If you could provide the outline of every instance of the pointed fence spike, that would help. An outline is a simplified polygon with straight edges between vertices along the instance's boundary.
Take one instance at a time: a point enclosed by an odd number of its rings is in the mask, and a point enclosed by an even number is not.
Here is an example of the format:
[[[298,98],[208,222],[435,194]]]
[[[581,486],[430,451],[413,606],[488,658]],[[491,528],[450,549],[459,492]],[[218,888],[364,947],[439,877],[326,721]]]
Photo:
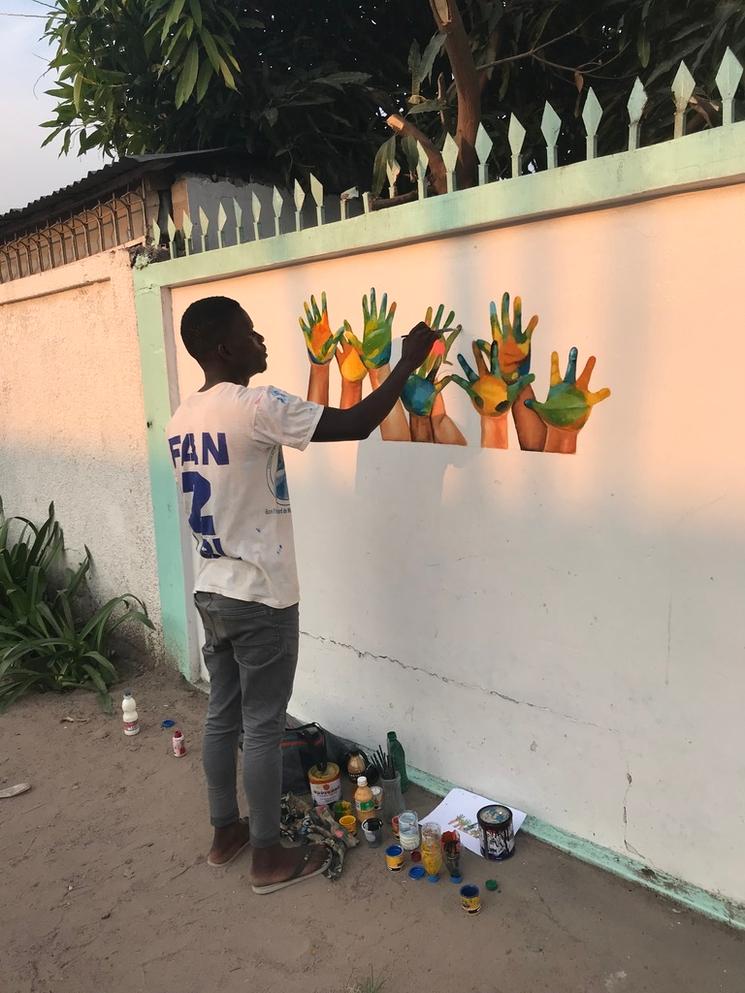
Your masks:
[[[340,219],[344,220],[348,219],[348,205],[350,200],[359,197],[359,191],[356,186],[344,191],[340,195]]]
[[[455,192],[456,186],[456,180],[455,171],[457,164],[459,152],[458,146],[451,134],[447,133],[442,150],[442,156],[446,171],[447,193]]]
[[[427,155],[421,143],[417,142],[417,165],[416,169],[417,179],[417,186],[418,198],[421,200],[425,199],[427,194],[426,185],[426,175],[429,163]]]
[[[366,192],[362,194],[363,207],[364,213],[367,214],[371,213],[372,206],[371,203],[371,192]]]
[[[198,211],[200,232],[201,250],[203,252],[207,251],[207,237],[209,225],[209,219],[206,213],[201,206]]]
[[[226,226],[228,218],[222,202],[219,202],[217,219],[218,235],[218,247],[223,249],[224,230]]]
[[[167,221],[167,228],[169,239],[169,250],[171,259],[175,257],[176,244],[175,239],[177,231],[175,223],[171,215],[169,215]]]
[[[389,197],[394,198],[396,195],[396,182],[401,170],[398,160],[394,159],[386,164],[386,170],[389,187]]]
[[[302,221],[301,214],[306,194],[296,178],[294,185],[295,219],[295,223],[296,231],[300,231],[302,226]]]
[[[281,218],[284,202],[282,195],[275,185],[273,189],[272,202],[274,217],[275,236],[281,234]]]
[[[671,87],[675,104],[674,138],[682,137],[685,133],[685,116],[688,105],[695,88],[695,81],[684,61],[682,60],[676,73]]]
[[[546,142],[547,150],[547,169],[556,168],[558,163],[557,152],[557,144],[561,128],[561,119],[550,103],[546,100],[541,121],[541,131]]]
[[[629,120],[629,137],[628,148],[630,151],[639,148],[640,121],[648,99],[646,91],[639,77],[637,77],[631,92],[627,105]]]
[[[323,224],[325,219],[324,204],[324,195],[323,186],[319,180],[311,173],[309,179],[311,194],[316,204],[317,224],[319,227]]]
[[[488,181],[488,160],[494,143],[481,122],[477,131],[474,147],[479,161],[478,174],[478,185],[485,185]]]
[[[242,220],[243,211],[238,201],[234,196],[233,201],[235,224],[235,229],[236,245],[241,244],[243,239]]]
[[[191,253],[193,245],[192,241],[193,225],[189,213],[184,210],[182,217],[182,229],[184,237],[185,249],[185,253],[188,257]]]
[[[521,171],[521,153],[526,134],[526,130],[514,114],[511,114],[508,130],[508,141],[510,145],[512,156],[512,177],[516,177],[520,175]]]
[[[254,238],[257,242],[260,238],[259,225],[261,213],[261,202],[255,191],[251,193],[251,208],[253,220]]]
[[[733,103],[736,92],[743,74],[743,66],[728,46],[716,75],[716,85],[722,99],[722,124],[725,125],[734,123],[734,112]]]
[[[152,221],[151,229],[153,245],[157,248],[160,244],[161,236],[161,230],[156,220]]]
[[[586,158],[590,160],[597,157],[597,133],[601,118],[603,113],[602,108],[592,87],[589,87],[582,114],[583,121],[585,125],[586,135]]]

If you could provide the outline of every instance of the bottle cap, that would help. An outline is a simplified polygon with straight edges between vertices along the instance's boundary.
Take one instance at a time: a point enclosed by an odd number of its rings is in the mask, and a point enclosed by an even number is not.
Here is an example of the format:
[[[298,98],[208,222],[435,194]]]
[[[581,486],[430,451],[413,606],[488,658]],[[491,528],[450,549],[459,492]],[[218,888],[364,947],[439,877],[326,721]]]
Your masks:
[[[414,880],[418,880],[424,877],[426,873],[424,868],[420,865],[416,865],[410,869],[408,874],[410,878]]]
[[[125,689],[123,692],[124,697],[131,697],[132,693],[131,689]]]
[[[498,890],[498,884],[497,880],[493,879],[489,879],[485,881],[485,886],[487,890],[494,891]]]
[[[367,778],[363,775],[358,777],[357,782],[358,787],[366,787],[368,784]]]

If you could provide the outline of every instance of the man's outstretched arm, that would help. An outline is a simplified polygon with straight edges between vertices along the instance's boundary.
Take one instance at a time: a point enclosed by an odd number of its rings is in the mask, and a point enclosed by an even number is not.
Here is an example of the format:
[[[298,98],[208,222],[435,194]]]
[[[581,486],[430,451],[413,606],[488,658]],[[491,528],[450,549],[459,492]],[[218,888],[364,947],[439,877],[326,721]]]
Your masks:
[[[403,338],[402,357],[382,384],[359,403],[348,409],[325,408],[312,437],[313,442],[327,442],[365,439],[390,413],[399,397],[409,376],[425,361],[438,336],[424,322],[420,322]]]

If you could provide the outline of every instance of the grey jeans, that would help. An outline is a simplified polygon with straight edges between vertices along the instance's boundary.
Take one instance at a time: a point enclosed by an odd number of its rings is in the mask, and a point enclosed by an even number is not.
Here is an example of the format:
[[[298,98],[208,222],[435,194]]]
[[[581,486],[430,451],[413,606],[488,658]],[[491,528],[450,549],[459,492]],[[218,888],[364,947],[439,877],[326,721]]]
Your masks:
[[[236,785],[237,756],[239,736],[243,728],[243,783],[248,802],[252,846],[268,847],[280,841],[280,808],[282,771],[280,746],[298,658],[299,618],[297,605],[282,609],[272,608],[259,603],[237,600],[213,593],[197,592],[195,601],[205,629],[204,659],[210,678],[210,691],[203,743],[203,761],[207,782],[211,824],[216,827],[228,826],[239,819]]]

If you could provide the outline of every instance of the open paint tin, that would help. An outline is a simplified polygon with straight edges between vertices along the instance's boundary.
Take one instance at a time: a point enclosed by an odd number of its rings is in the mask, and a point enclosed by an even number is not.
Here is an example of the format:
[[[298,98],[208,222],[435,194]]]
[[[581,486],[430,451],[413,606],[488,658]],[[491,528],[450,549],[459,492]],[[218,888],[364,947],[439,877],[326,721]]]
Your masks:
[[[515,844],[512,813],[509,807],[501,804],[491,804],[480,809],[477,814],[480,836],[481,853],[484,858],[495,861],[502,861],[512,856],[515,849]]]

